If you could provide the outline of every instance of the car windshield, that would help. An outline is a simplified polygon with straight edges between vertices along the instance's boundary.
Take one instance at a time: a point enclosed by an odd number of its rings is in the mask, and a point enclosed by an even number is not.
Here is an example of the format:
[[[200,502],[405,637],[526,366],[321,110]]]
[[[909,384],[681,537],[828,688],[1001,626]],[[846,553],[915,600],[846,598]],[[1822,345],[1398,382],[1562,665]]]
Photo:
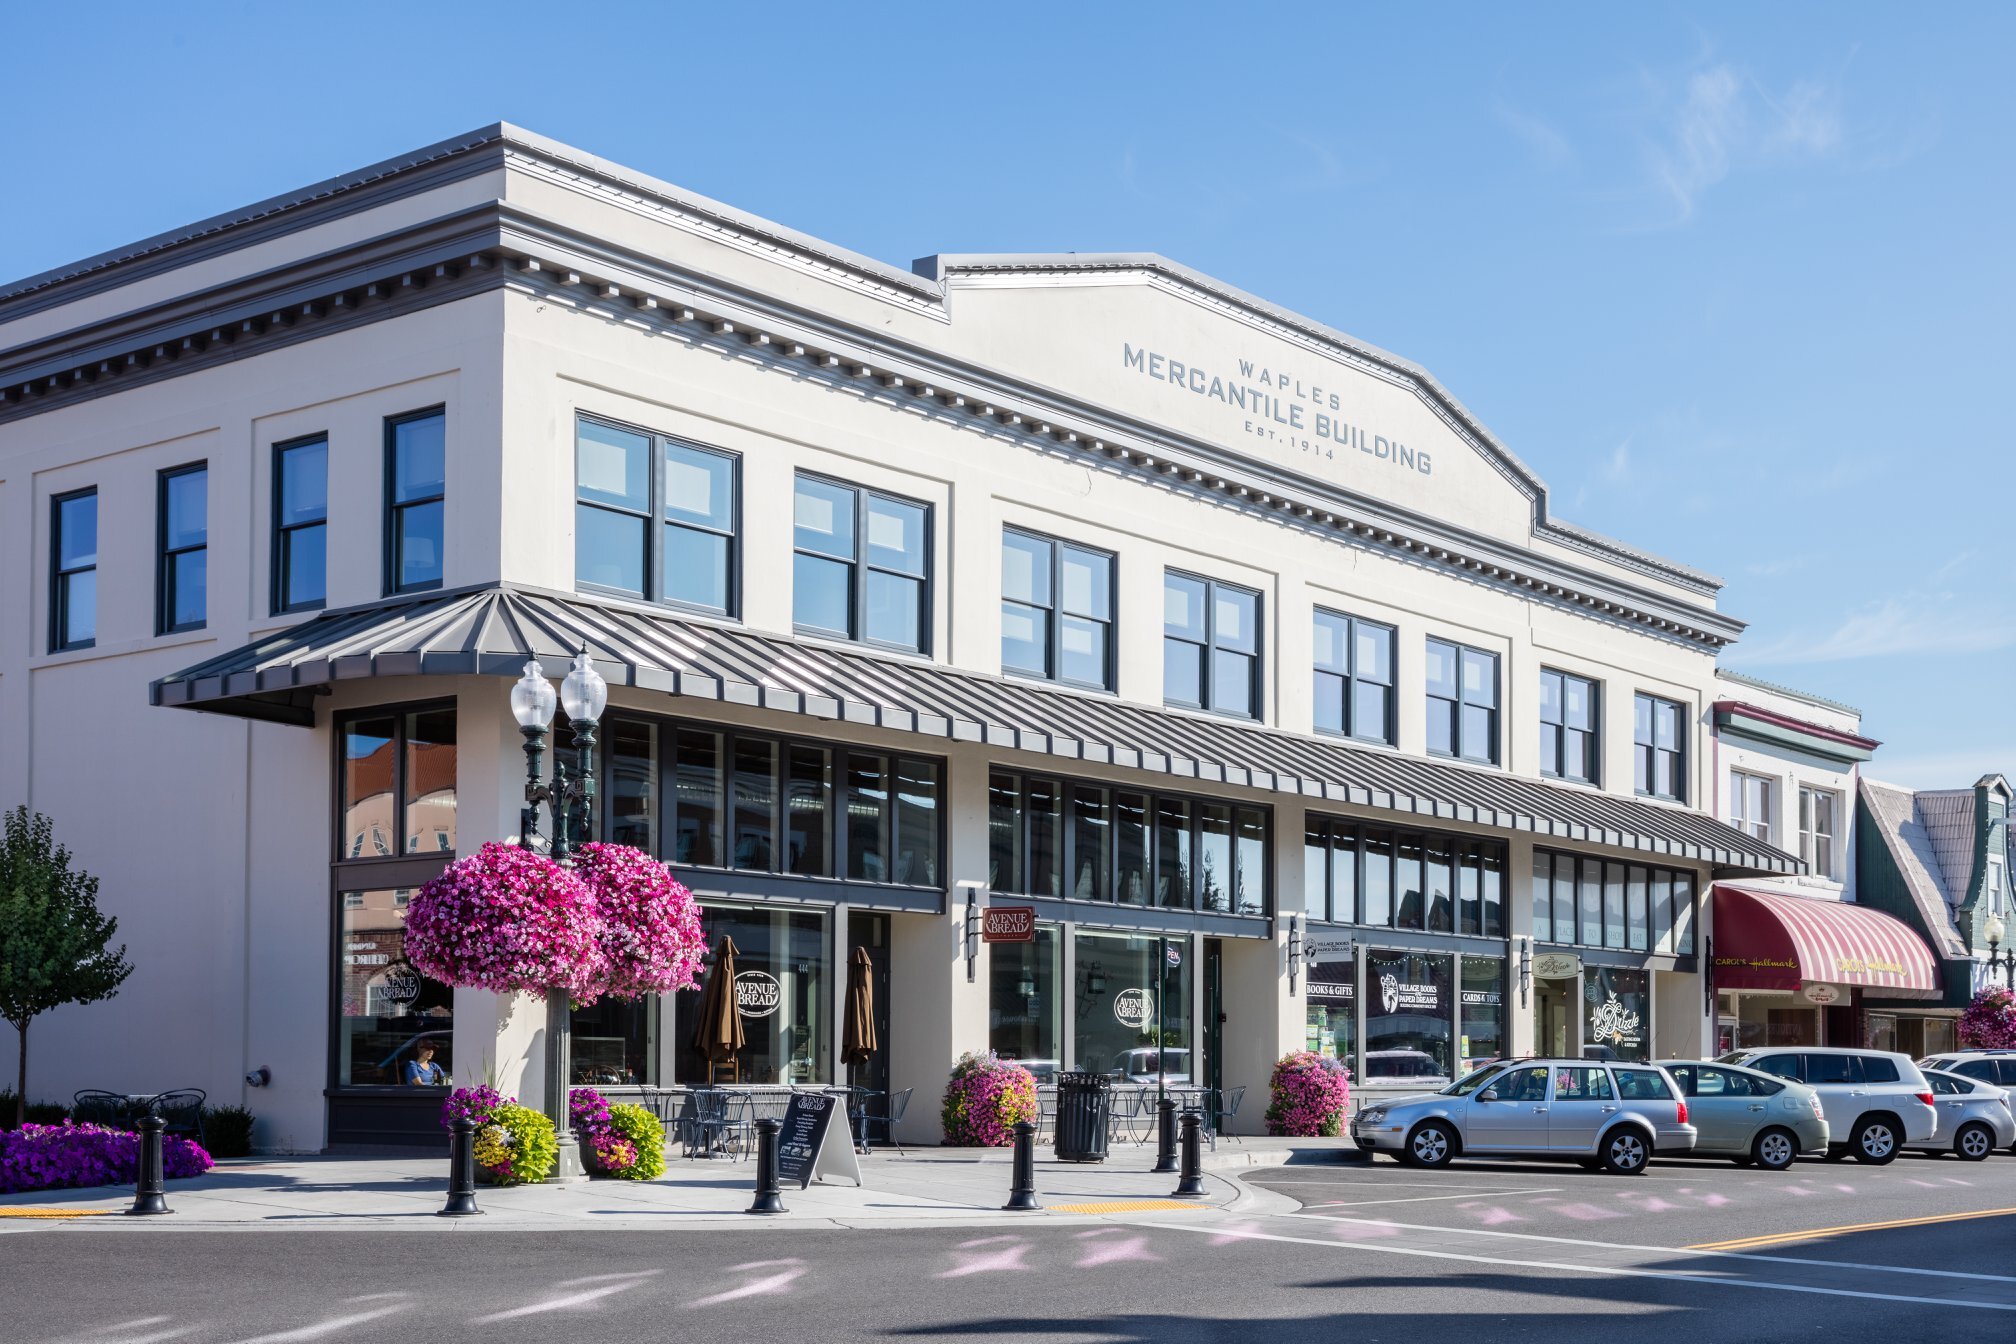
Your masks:
[[[1474,1071],[1438,1091],[1437,1095],[1454,1096],[1468,1096],[1500,1071],[1500,1066],[1492,1065]]]

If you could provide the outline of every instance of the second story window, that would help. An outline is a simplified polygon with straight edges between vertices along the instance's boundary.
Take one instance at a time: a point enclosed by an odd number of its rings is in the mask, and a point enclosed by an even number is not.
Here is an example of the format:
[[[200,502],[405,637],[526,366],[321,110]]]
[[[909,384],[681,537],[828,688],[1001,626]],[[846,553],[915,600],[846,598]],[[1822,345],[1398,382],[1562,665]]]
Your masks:
[[[445,449],[445,411],[436,409],[387,420],[386,589],[389,594],[440,588],[444,573]]]
[[[157,483],[157,635],[199,629],[207,623],[207,466],[200,463],[161,472]]]
[[[929,505],[800,473],[797,477],[794,510],[793,605],[795,627],[802,630],[909,652],[929,652]]]
[[[1499,726],[1498,657],[1494,654],[1431,638],[1426,643],[1427,746],[1430,753],[1488,764],[1497,763]]]
[[[1836,880],[1840,875],[1836,854],[1837,816],[1839,797],[1835,792],[1802,786],[1799,791],[1799,834],[1800,856],[1815,876]]]
[[[326,601],[328,494],[328,449],[326,437],[319,437],[276,445],[275,457],[272,609],[277,614],[321,609]]]
[[[1394,628],[1318,608],[1314,614],[1314,725],[1316,730],[1391,745],[1394,740]]]
[[[50,608],[50,647],[52,652],[93,647],[96,641],[96,576],[98,556],[98,499],[95,487],[63,495],[52,499],[52,554]]]
[[[1685,746],[1684,707],[1676,702],[1640,693],[1635,698],[1634,733],[1635,787],[1640,794],[1677,801],[1685,801]]]
[[[734,615],[739,501],[735,456],[660,436],[583,419],[577,428],[576,582],[582,587],[675,604],[722,615]]]
[[[1113,607],[1114,557],[1109,553],[1008,527],[1003,533],[1002,670],[1099,690],[1113,690]]]
[[[408,710],[374,710],[346,718],[339,726],[340,761],[337,840],[339,860],[386,858],[408,855],[452,855],[456,845],[456,789],[457,749],[456,713],[452,705]]]
[[[1774,781],[1770,778],[1741,771],[1732,771],[1730,779],[1730,823],[1737,829],[1768,844],[1773,843]]]
[[[1598,687],[1592,680],[1543,668],[1540,687],[1540,729],[1541,773],[1546,776],[1593,784],[1598,782],[1599,737],[1598,730]]]
[[[1254,590],[1169,570],[1165,575],[1165,703],[1250,718],[1260,717],[1260,594]]]

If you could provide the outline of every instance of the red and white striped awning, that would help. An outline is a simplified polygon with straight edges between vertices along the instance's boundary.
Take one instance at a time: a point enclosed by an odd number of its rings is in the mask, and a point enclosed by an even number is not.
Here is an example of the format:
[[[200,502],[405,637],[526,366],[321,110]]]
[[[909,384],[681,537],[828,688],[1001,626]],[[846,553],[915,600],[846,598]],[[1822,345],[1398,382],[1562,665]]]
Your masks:
[[[1883,912],[1837,901],[1781,894],[1721,882],[1713,889],[1714,982],[1719,989],[1797,990],[1803,981],[1861,986],[1905,997],[1938,992],[1941,974],[1931,949],[1908,925]]]

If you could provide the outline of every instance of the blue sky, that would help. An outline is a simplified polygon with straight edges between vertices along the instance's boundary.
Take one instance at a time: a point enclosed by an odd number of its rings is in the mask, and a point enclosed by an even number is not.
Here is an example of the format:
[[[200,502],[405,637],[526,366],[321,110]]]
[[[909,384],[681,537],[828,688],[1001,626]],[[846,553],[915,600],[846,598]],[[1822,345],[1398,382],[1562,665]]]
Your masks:
[[[1726,665],[1861,706],[1867,732],[1886,741],[1871,773],[1916,786],[1957,785],[2016,764],[2016,704],[2006,671],[2016,639],[2007,550],[2016,193],[2016,6],[1952,4],[1302,6],[426,5],[279,5],[97,6],[88,42],[74,25],[17,25],[0,114],[14,148],[0,204],[0,273],[24,275],[503,118],[894,263],[938,251],[1155,250],[1424,363],[1551,484],[1557,514],[1726,577],[1725,608],[1753,625]]]

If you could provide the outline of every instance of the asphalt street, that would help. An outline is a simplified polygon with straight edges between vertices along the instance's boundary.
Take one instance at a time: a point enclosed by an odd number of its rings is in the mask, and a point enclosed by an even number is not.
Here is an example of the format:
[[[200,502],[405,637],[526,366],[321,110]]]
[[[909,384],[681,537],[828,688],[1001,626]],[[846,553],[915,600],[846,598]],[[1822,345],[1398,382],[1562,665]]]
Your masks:
[[[2016,1157],[1975,1164],[1908,1157],[1887,1168],[1803,1162],[1778,1176],[1711,1162],[1661,1163],[1636,1179],[1589,1174],[1571,1166],[1462,1162],[1443,1172],[1314,1163],[1259,1171],[1249,1178],[1301,1203],[1300,1211],[1229,1219],[1202,1212],[1124,1215],[1094,1226],[1048,1224],[1040,1213],[1001,1227],[837,1231],[750,1226],[703,1232],[606,1230],[441,1236],[425,1218],[392,1230],[173,1231],[148,1221],[11,1222],[0,1237],[0,1337],[11,1341],[226,1341],[266,1344],[316,1340],[551,1341],[994,1338],[1015,1341],[1252,1340],[1255,1324],[1316,1339],[1417,1340],[1488,1330],[1492,1339],[1675,1341],[1974,1340],[2016,1322]]]

